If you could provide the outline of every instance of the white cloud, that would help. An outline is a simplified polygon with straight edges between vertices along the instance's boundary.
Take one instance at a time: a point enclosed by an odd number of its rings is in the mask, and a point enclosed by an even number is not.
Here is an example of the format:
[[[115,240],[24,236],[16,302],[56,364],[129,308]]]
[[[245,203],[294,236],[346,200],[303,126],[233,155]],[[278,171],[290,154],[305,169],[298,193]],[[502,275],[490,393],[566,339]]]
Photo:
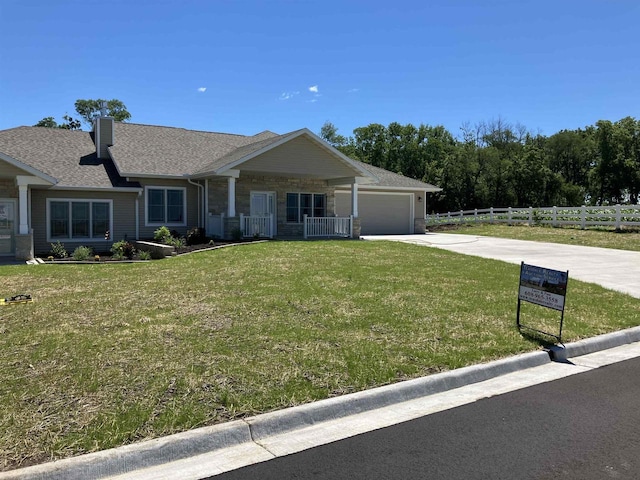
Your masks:
[[[199,87],[197,90],[198,92],[203,93],[207,90],[207,87]]]
[[[349,93],[354,93],[359,91],[361,89],[357,88],[352,88],[347,91]]]
[[[313,93],[318,93],[318,85],[316,85],[309,87],[308,90]]]
[[[284,92],[280,95],[279,100],[288,100],[292,98],[300,93],[299,91],[294,91],[296,92]]]

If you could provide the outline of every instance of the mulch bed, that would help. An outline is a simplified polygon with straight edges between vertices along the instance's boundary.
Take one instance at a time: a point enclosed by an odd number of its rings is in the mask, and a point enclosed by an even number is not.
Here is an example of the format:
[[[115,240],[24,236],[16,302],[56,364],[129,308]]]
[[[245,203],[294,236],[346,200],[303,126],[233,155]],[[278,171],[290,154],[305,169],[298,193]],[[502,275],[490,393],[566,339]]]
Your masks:
[[[114,259],[110,253],[100,253],[98,261],[93,254],[86,261],[77,261],[71,256],[64,258],[53,258],[53,260],[49,259],[49,255],[39,255],[37,256],[47,263],[94,263],[117,262],[122,262],[143,261],[136,255],[131,259]],[[231,241],[221,240],[215,242],[213,245],[209,243],[189,245],[179,248],[176,254],[177,256],[205,250],[213,249],[230,245],[254,242],[256,240],[251,240]]]

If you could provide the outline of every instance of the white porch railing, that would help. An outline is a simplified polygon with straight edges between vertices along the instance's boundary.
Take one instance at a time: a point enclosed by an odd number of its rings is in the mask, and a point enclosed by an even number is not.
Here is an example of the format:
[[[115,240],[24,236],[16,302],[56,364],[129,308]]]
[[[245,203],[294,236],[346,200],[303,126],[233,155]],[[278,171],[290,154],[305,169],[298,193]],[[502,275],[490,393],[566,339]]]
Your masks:
[[[345,217],[309,217],[304,214],[304,238],[317,237],[340,237],[351,238],[353,230],[353,216]]]
[[[240,228],[242,231],[244,237],[253,237],[257,236],[263,238],[272,238],[274,229],[273,226],[273,215],[271,214],[264,216],[246,216],[240,213]]]
[[[425,216],[426,225],[481,223],[504,223],[511,224],[526,223],[530,225],[543,225],[562,226],[573,225],[584,229],[589,226],[609,226],[618,229],[624,226],[640,226],[640,205],[615,205],[609,206],[556,207],[500,208],[479,209],[445,213]]]

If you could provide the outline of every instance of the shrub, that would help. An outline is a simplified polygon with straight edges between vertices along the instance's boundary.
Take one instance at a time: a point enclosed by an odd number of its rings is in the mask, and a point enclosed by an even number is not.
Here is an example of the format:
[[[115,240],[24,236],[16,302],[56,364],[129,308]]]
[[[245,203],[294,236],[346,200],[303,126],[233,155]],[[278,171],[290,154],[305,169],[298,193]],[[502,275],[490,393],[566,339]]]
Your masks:
[[[152,257],[150,252],[148,251],[139,251],[139,253],[138,255],[140,260],[151,260]]]
[[[72,258],[77,261],[85,261],[89,259],[89,258],[92,254],[92,249],[89,247],[82,246],[78,246],[73,252],[72,254]]]
[[[64,246],[61,242],[57,241],[59,242],[53,243],[51,245],[51,250],[54,257],[59,258],[64,258],[68,257],[68,254]]]
[[[161,243],[169,244],[169,241],[172,237],[171,231],[165,226],[163,226],[158,228],[158,229],[154,231],[154,240]]]
[[[196,227],[189,230],[186,235],[186,245],[196,245],[206,243],[206,240],[204,228]]]
[[[125,258],[132,259],[135,253],[134,245],[125,240],[120,241],[116,242],[112,245],[111,250],[114,258],[119,259]]]

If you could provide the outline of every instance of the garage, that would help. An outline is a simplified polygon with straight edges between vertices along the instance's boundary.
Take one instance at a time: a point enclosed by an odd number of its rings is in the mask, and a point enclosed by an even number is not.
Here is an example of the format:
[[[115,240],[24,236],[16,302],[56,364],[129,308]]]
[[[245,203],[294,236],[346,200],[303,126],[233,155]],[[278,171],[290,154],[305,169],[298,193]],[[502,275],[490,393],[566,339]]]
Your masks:
[[[394,234],[414,234],[414,193],[384,192],[365,192],[361,190],[358,194],[358,215],[361,226],[361,235]],[[336,215],[341,216],[348,216],[351,212],[351,193],[336,191]]]

